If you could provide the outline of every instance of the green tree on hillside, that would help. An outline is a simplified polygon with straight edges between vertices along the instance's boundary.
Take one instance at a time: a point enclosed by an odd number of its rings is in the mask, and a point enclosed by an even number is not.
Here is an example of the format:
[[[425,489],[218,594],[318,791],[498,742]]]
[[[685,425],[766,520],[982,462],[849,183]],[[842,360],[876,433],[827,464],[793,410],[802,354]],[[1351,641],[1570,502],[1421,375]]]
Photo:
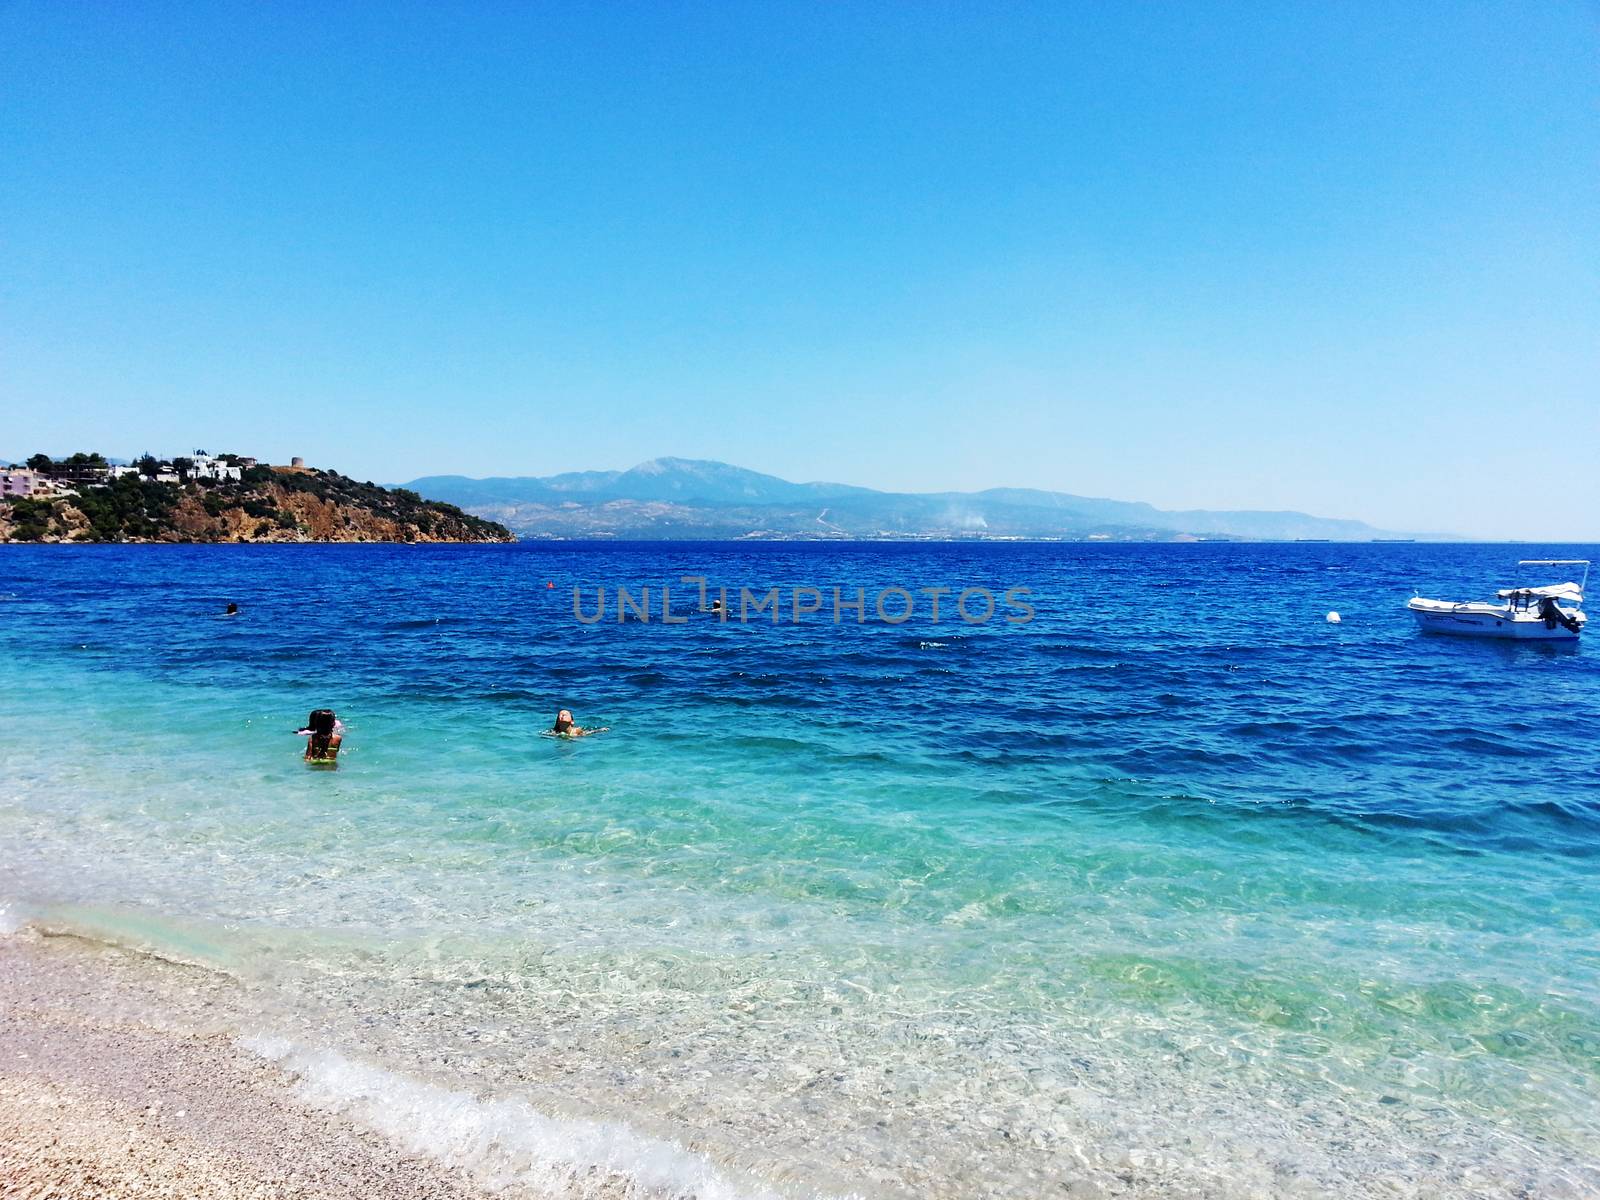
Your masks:
[[[14,525],[12,536],[17,541],[40,541],[48,531],[53,506],[50,501],[19,498],[11,503],[11,517]]]

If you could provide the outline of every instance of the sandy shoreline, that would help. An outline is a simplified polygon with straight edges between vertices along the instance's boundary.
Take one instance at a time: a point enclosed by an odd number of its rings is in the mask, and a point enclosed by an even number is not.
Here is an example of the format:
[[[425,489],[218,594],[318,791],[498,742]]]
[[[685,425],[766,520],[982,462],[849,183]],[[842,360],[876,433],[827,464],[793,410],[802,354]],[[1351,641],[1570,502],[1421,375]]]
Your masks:
[[[24,933],[0,939],[0,1192],[10,1200],[92,1200],[103,1197],[219,1198],[431,1198],[463,1200],[489,1195],[463,1175],[297,1100],[288,1075],[237,1046],[228,1028],[232,987],[224,977],[176,965],[167,966],[75,939]]]
[[[356,1089],[317,1087],[317,1072],[269,1047],[258,996],[223,972],[176,963],[86,938],[28,928],[0,939],[0,1200],[303,1200],[484,1200],[550,1200],[557,1195],[612,1200],[641,1195],[776,1196],[769,1187],[734,1187],[693,1149],[583,1122],[554,1120],[518,1100],[450,1090],[343,1059],[338,1069],[364,1073]],[[1114,1174],[1064,1171],[1039,1185],[981,1194],[1058,1195],[1075,1200],[1107,1200],[1111,1196],[1271,1198],[1296,1196],[1571,1197],[1598,1195],[1593,1165],[1559,1161],[1502,1171],[1493,1164],[1417,1172],[1386,1143],[1371,1141],[1367,1152],[1391,1165],[1331,1184],[1294,1169],[1269,1179],[1246,1163],[1132,1162]],[[969,1191],[905,1190],[897,1162],[865,1195],[969,1195]],[[854,1186],[834,1194],[862,1195]]]

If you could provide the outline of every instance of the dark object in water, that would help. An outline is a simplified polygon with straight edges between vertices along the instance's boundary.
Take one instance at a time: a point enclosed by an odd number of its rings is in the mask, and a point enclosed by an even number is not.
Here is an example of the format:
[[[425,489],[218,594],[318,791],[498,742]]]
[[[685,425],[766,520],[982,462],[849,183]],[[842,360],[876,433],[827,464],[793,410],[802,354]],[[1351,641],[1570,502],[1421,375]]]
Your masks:
[[[1578,621],[1564,610],[1553,598],[1545,597],[1540,602],[1539,613],[1547,629],[1555,629],[1558,625],[1570,632],[1576,634],[1582,629]]]

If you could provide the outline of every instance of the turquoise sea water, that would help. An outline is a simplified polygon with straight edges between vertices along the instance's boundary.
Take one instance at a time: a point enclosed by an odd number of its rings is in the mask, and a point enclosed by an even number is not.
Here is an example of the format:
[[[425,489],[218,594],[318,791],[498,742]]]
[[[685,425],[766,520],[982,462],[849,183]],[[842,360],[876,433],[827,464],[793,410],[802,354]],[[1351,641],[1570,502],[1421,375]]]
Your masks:
[[[1597,557],[1583,546],[1190,545],[291,547],[9,547],[0,552],[0,899],[8,914],[213,966],[245,981],[257,1017],[239,1034],[298,1074],[308,1095],[497,1182],[574,1195],[811,1196],[1600,1196],[1600,666],[1593,649],[1420,637],[1402,606],[1411,592],[1476,599],[1515,579],[1518,557]],[[930,619],[926,597],[904,625],[875,620],[873,594],[894,587],[1030,587],[1033,621]],[[738,586],[824,589],[823,611],[794,622],[718,623],[681,575]],[[293,730],[319,706],[335,707],[349,731],[337,771],[306,769]],[[578,622],[571,589],[651,588],[651,622]],[[537,736],[561,705],[611,732],[571,744]],[[832,622],[832,587],[867,591],[869,620]],[[685,624],[660,623],[662,583]]]

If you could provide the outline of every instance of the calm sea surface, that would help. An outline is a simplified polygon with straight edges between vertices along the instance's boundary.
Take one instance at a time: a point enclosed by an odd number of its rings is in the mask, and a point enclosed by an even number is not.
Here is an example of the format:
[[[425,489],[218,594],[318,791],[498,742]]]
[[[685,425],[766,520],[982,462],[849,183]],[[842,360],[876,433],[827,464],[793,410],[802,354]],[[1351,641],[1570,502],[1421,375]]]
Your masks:
[[[0,903],[11,926],[27,918],[224,971],[242,980],[255,1017],[239,1035],[296,1074],[307,1095],[497,1182],[575,1196],[1600,1196],[1600,649],[1420,637],[1402,605],[1412,593],[1476,599],[1517,580],[1518,557],[1597,557],[1597,546],[565,545],[498,547],[3,547],[0,558]],[[892,626],[870,611],[880,588],[1031,588],[1032,622],[965,624],[952,607]],[[794,622],[718,623],[682,574],[737,588],[823,589],[823,611]],[[326,705],[349,727],[337,770],[307,769],[293,730]],[[571,744],[538,736],[560,706],[611,732]],[[617,586],[651,589],[652,621],[615,621]],[[869,621],[833,623],[833,587],[866,589]],[[575,620],[572,588],[608,590],[605,622]],[[662,584],[684,624],[660,622]]]

